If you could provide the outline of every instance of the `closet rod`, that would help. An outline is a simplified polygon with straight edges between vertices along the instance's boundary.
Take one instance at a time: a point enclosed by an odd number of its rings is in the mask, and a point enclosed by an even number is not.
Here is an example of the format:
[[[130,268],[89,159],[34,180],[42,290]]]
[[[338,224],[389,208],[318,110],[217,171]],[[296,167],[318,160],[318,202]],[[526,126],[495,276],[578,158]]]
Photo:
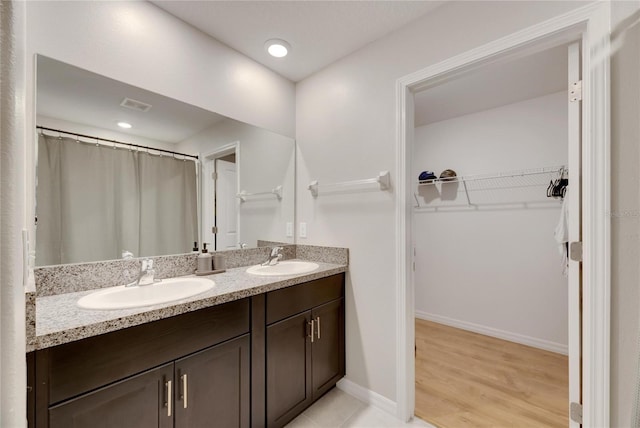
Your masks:
[[[186,154],[163,149],[140,145],[132,143],[121,142],[116,140],[109,139],[72,132],[56,129],[46,127],[38,125],[37,124],[36,128],[42,130],[66,134],[101,141],[126,145],[126,146],[139,148],[157,151],[190,158],[199,159],[199,156]]]
[[[556,166],[552,167],[545,167],[543,168],[508,172],[493,174],[462,176],[441,179],[437,178],[429,180],[418,181],[418,186],[433,185],[439,183],[462,183],[475,181],[490,180],[504,178],[509,178],[529,176],[533,175],[552,174],[557,173],[564,169],[568,171],[565,166]]]

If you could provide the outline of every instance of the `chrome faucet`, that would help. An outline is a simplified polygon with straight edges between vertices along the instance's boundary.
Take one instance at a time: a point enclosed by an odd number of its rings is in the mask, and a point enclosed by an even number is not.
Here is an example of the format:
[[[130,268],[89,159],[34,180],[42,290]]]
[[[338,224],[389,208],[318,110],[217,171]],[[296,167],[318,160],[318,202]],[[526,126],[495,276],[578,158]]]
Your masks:
[[[279,260],[283,258],[283,256],[282,252],[283,248],[278,246],[276,246],[271,249],[271,252],[267,260],[260,265],[265,266],[273,265],[277,264]]]
[[[124,285],[127,287],[146,285],[152,284],[161,280],[155,280],[155,271],[153,268],[153,259],[143,259],[141,262],[141,269],[138,276],[136,280],[131,283]]]

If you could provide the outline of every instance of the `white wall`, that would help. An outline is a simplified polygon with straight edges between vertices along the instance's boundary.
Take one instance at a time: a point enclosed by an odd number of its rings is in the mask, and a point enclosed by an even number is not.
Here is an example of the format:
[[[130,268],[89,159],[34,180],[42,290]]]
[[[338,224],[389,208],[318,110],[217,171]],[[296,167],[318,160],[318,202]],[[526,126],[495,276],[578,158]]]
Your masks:
[[[469,196],[478,210],[467,210],[465,192],[460,184],[418,187],[418,199],[427,209],[415,211],[414,234],[416,251],[415,290],[416,316],[559,352],[567,353],[567,279],[562,274],[561,259],[553,233],[560,216],[560,202],[546,197],[549,176],[543,175],[469,183]],[[567,92],[561,92],[416,128],[414,137],[413,178],[426,169],[439,173],[449,167],[462,176],[485,173],[493,174],[567,164]],[[433,206],[448,207],[446,211],[434,211]]]
[[[269,191],[278,186],[282,186],[282,199],[278,200],[275,196],[248,198],[246,202],[240,204],[240,231],[239,242],[247,243],[251,247],[257,246],[257,240],[263,240],[293,243],[293,237],[286,237],[286,222],[294,223],[295,171],[295,140],[267,130],[229,119],[224,119],[206,130],[181,142],[176,146],[176,150],[189,153],[199,153],[202,159],[219,147],[236,142],[240,144],[240,156],[236,161],[239,167],[240,189],[250,193]],[[204,212],[201,218],[205,218]]]
[[[28,99],[33,100],[33,54],[37,52],[213,111],[293,136],[294,123],[299,146],[298,199],[299,220],[309,222],[309,238],[300,243],[349,246],[351,262],[347,294],[347,378],[395,401],[395,247],[393,194],[358,194],[347,198],[312,200],[305,186],[313,178],[349,179],[371,177],[381,169],[390,169],[395,181],[395,79],[528,26],[580,6],[581,2],[464,2],[448,3],[433,13],[339,61],[297,84],[295,116],[292,85],[202,35],[146,3],[108,2],[28,2]],[[612,207],[617,215],[612,217],[612,426],[628,426],[637,355],[639,266],[638,215],[640,208],[638,156],[640,88],[637,77],[640,35],[636,26],[626,33],[625,45],[612,57]],[[637,1],[613,2],[613,21],[616,25],[638,9]],[[129,26],[124,23],[135,21],[154,24]],[[33,105],[28,108],[28,122],[32,121]]]
[[[18,392],[26,390],[25,331],[25,295],[23,285],[23,257],[24,199],[25,181],[23,172],[25,160],[24,146],[25,128],[25,56],[24,47],[25,25],[25,8],[22,2],[1,2],[0,7],[0,70],[1,76],[0,93],[0,216],[0,426],[13,427],[26,426],[26,394]]]
[[[295,85],[288,80],[181,21],[151,3],[140,1],[30,1],[26,3],[26,77],[26,128],[35,128],[35,54],[41,54],[102,75],[229,117],[292,137],[295,129]],[[34,232],[32,221],[34,211],[35,145],[34,134],[28,134],[26,144],[26,223],[32,236]]]
[[[297,84],[296,137],[298,148],[298,163],[297,220],[307,222],[309,238],[298,243],[342,246],[350,248],[350,271],[348,276],[346,314],[347,326],[347,378],[352,381],[392,401],[396,400],[396,318],[395,209],[393,192],[361,193],[347,197],[327,196],[312,200],[305,185],[313,179],[336,181],[373,177],[381,170],[390,169],[393,185],[396,181],[396,102],[395,83],[398,78],[526,27],[581,6],[579,2],[526,2],[447,2],[430,14],[348,56]]]
[[[29,59],[27,74],[32,78],[35,59],[33,55],[39,53],[84,69],[239,120],[269,129],[290,136],[294,136],[294,85],[288,80],[190,26],[150,3],[137,1],[99,1],[85,2],[63,1],[29,1],[27,7],[27,52]],[[34,86],[31,80],[27,85],[32,92]]]

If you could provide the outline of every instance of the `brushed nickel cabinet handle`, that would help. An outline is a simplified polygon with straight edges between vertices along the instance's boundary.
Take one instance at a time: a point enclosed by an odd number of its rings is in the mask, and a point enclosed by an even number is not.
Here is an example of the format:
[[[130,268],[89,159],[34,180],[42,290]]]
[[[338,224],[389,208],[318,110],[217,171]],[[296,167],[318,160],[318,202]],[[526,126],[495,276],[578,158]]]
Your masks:
[[[316,319],[317,327],[317,339],[320,340],[320,319],[319,315]]]
[[[188,390],[187,375],[186,373],[182,375],[183,389],[183,407],[185,410],[188,406]]]
[[[167,407],[167,415],[168,417],[172,416],[172,381],[168,380],[166,383],[167,397],[167,402],[166,400],[165,404]]]

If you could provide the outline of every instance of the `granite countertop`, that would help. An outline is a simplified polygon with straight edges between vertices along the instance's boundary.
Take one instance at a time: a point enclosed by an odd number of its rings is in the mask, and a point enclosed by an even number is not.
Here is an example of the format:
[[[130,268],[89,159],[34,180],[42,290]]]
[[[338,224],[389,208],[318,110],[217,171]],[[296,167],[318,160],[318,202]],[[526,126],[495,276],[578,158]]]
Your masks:
[[[317,262],[320,268],[307,274],[269,277],[253,275],[246,273],[247,266],[230,269],[223,273],[199,277],[212,279],[216,283],[212,290],[192,297],[164,304],[121,310],[90,310],[78,308],[76,300],[96,290],[73,292],[35,298],[35,336],[30,350],[42,349],[85,338],[177,315],[290,286],[344,272],[347,270],[347,265]]]

